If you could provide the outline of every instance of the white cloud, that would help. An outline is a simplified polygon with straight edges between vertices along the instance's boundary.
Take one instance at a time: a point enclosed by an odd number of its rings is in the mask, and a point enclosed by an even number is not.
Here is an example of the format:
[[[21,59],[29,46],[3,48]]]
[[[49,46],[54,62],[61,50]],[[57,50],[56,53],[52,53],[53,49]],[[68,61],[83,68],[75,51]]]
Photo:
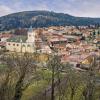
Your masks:
[[[79,5],[77,9],[77,6],[71,13],[76,16],[89,17],[100,17],[100,13],[99,10],[100,12],[100,7],[99,2],[93,2],[96,0],[91,0],[91,1],[92,2],[88,1],[83,2],[80,6]]]
[[[24,5],[24,3],[18,0],[14,0],[14,2],[12,6],[11,5],[7,6],[9,5],[5,6],[7,5],[0,5],[0,16],[3,16],[8,14],[17,12],[26,11],[39,10],[49,10],[47,5],[46,2],[40,2],[42,3],[37,2],[34,4],[30,4]],[[9,6],[10,6],[10,7],[9,8]]]
[[[0,16],[2,16],[6,15],[10,13],[13,13],[13,10],[10,8],[4,5],[0,5]]]
[[[52,9],[51,7],[52,11],[53,9],[58,12],[68,13],[69,14],[74,16],[89,17],[100,17],[100,11],[99,13],[100,9],[100,4],[99,6],[100,2],[99,0],[54,0],[53,5],[54,5]]]

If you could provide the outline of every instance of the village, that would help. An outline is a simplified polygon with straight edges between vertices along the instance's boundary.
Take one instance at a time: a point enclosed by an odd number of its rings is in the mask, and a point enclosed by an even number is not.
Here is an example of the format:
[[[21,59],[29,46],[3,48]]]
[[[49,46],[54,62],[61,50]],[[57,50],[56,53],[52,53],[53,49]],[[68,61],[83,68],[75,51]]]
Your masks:
[[[0,0],[0,100],[100,100],[100,0]]]
[[[95,56],[97,59],[98,67],[97,67],[100,71],[99,67],[100,61],[100,28],[96,28],[93,26],[90,27],[86,26],[77,26],[79,27],[73,26],[57,26],[59,27],[54,26],[46,28],[32,28],[32,25],[30,28],[26,29],[27,31],[25,35],[22,35],[25,33],[23,33],[19,35],[11,34],[11,31],[3,32],[1,32],[0,37],[0,46],[1,50],[6,50],[4,51],[9,52],[26,53],[24,52],[32,53],[36,52],[40,54],[49,54],[47,55],[55,54],[55,53],[61,58],[61,62],[66,63],[68,62],[69,63],[73,65],[75,69],[79,70],[83,69],[87,70],[90,64],[93,62]]]

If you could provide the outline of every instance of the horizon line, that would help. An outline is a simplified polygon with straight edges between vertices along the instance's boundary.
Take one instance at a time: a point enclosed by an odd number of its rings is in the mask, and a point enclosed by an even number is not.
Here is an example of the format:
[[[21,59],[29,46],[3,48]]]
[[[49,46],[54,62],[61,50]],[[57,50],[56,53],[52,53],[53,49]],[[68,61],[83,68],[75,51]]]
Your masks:
[[[81,18],[79,17],[84,18],[100,18],[100,17],[96,17],[88,16],[90,17],[86,16],[77,16],[67,13],[55,11],[49,10],[22,10],[24,11],[19,11],[10,13],[5,15],[0,16],[1,17],[7,16],[13,14],[21,13],[24,12],[28,12],[41,11],[46,11],[44,12],[48,11],[46,12],[52,12],[60,14],[61,13],[62,14],[66,14],[70,16],[77,17]]]

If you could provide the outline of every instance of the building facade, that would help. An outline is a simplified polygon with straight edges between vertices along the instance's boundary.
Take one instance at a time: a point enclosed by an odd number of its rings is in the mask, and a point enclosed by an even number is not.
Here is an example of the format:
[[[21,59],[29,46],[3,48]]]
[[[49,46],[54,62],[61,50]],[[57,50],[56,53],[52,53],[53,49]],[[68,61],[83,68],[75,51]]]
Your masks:
[[[31,53],[35,52],[35,37],[37,33],[35,32],[37,31],[33,31],[32,27],[30,27],[27,34],[27,37],[23,36],[19,36],[13,37],[7,40],[6,45],[6,50],[13,52],[27,52]]]

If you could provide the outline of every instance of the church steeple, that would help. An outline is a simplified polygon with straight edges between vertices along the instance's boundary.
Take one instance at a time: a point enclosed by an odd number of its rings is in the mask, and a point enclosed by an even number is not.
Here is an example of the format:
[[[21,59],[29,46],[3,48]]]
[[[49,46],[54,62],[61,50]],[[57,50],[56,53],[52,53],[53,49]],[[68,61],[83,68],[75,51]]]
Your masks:
[[[31,25],[28,31],[28,32],[32,32],[33,30],[32,26]]]

